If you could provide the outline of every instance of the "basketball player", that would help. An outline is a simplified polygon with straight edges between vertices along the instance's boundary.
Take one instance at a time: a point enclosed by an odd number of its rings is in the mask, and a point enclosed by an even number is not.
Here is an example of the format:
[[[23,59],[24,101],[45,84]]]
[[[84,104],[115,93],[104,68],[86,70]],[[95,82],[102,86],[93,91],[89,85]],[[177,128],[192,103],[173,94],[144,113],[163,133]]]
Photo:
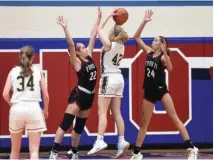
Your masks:
[[[149,9],[145,14],[144,20],[139,27],[134,36],[138,44],[143,50],[147,55],[147,59],[145,65],[145,69],[144,86],[143,84],[144,92],[144,96],[142,108],[142,119],[135,146],[133,151],[133,155],[131,159],[142,159],[143,157],[140,152],[140,149],[144,140],[149,123],[153,113],[154,108],[156,101],[160,100],[164,106],[169,116],[185,141],[185,146],[188,152],[188,159],[191,160],[197,159],[198,150],[193,144],[190,139],[189,135],[184,125],[180,120],[177,114],[171,97],[167,88],[165,78],[165,74],[164,70],[167,69],[167,71],[172,71],[173,67],[170,58],[170,52],[167,48],[168,44],[166,38],[160,36],[156,37],[152,43],[151,47],[147,46],[140,38],[142,31],[145,26],[151,19],[153,12]]]
[[[92,54],[94,46],[97,33],[97,28],[100,22],[101,16],[101,12],[98,7],[98,16],[97,21],[92,30],[89,43],[88,48],[87,48],[81,43],[74,44],[74,43],[67,28],[67,22],[64,21],[63,17],[59,17],[57,23],[62,26],[66,36],[69,47],[70,61],[78,77],[78,83],[71,93],[68,99],[68,103],[69,103],[65,112],[63,120],[60,125],[56,133],[53,147],[50,153],[50,159],[56,159],[58,155],[60,144],[66,131],[69,129],[72,124],[75,117],[76,117],[76,122],[74,128],[72,132],[72,149],[67,152],[67,156],[71,159],[78,159],[78,146],[80,141],[80,137],[85,126],[89,113],[91,109],[94,98],[95,92],[95,88],[97,76],[97,69],[95,64],[92,58]]]
[[[47,119],[48,115],[49,95],[46,87],[44,78],[41,72],[36,68],[32,66],[32,62],[34,55],[34,49],[30,46],[26,46],[21,49],[19,55],[20,61],[19,65],[13,68],[9,73],[4,89],[3,93],[3,97],[10,106],[9,123],[9,128],[11,139],[12,146],[11,149],[10,159],[19,159],[20,150],[21,146],[21,141],[24,128],[28,132],[30,157],[32,159],[39,159],[39,151],[41,132],[45,131],[47,130],[45,121],[44,114]],[[41,101],[41,90],[43,95],[44,101],[44,109],[42,113],[39,102]],[[10,97],[10,92],[12,89],[12,97]]]
[[[113,116],[116,122],[117,128],[119,133],[118,150],[116,158],[122,157],[125,152],[129,147],[130,145],[124,138],[124,123],[120,108],[121,103],[121,99],[123,95],[124,85],[124,80],[120,68],[120,62],[124,55],[125,49],[124,44],[128,39],[128,35],[121,26],[115,24],[111,30],[108,37],[105,36],[103,29],[105,25],[110,18],[115,15],[116,8],[107,18],[103,24],[98,27],[98,35],[103,45],[101,59],[101,77],[99,86],[98,109],[98,114],[99,118],[97,139],[92,149],[88,152],[88,156],[94,154],[108,147],[104,140],[104,135],[107,125],[107,115],[108,107],[110,106]]]

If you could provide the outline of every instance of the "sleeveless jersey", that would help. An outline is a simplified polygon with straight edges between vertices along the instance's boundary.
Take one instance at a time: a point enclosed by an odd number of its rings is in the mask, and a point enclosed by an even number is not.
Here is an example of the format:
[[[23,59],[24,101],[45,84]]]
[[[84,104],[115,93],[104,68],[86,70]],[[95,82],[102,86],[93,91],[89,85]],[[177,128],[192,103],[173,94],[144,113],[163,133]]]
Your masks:
[[[11,103],[22,102],[40,102],[41,100],[41,89],[40,85],[41,79],[41,71],[39,70],[34,66],[32,66],[32,68],[33,72],[31,76],[25,77],[20,74],[21,70],[22,70],[20,66],[16,66],[10,71],[11,81],[13,92],[11,100]]]
[[[121,73],[121,71],[119,67],[120,67],[120,62],[122,59],[124,55],[125,49],[124,45],[123,44],[115,43],[117,42],[112,42],[111,45],[111,49],[107,51],[104,51],[104,49],[102,49],[101,60],[100,58],[101,71],[101,75],[107,73]]]
[[[97,70],[96,66],[94,62],[90,56],[87,57],[88,62],[82,61],[81,62],[81,70],[77,72],[76,71],[78,78],[78,85],[85,88],[86,89],[90,91],[94,91],[96,83],[97,77]]]
[[[147,55],[147,59],[145,64],[145,68],[144,83],[143,88],[146,89],[153,88],[157,88],[162,86],[166,86],[165,75],[165,67],[162,62],[161,59],[162,54],[158,56],[153,58],[153,52],[152,52]]]

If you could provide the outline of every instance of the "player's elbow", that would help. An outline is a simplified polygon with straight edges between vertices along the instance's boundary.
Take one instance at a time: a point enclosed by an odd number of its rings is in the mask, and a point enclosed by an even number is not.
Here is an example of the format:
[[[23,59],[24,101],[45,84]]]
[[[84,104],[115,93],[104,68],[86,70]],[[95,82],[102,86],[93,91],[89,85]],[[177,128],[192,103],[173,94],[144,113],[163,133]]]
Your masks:
[[[141,48],[143,48],[140,37],[139,38],[135,38],[136,41],[138,45],[140,45]]]
[[[47,101],[49,101],[49,94],[47,93],[43,95],[43,98]]]
[[[70,51],[74,49],[75,49],[75,45],[76,44],[72,43],[67,44],[69,45],[69,49]]]
[[[111,46],[111,43],[109,42],[107,42],[103,44],[105,51],[106,51],[110,50]]]
[[[140,38],[138,35],[134,34],[133,38],[136,40]]]
[[[170,72],[174,69],[172,68],[174,67],[170,66],[166,68],[168,69],[167,70]]]
[[[3,92],[2,96],[4,100],[8,99],[6,98],[9,97],[9,93],[5,92]]]

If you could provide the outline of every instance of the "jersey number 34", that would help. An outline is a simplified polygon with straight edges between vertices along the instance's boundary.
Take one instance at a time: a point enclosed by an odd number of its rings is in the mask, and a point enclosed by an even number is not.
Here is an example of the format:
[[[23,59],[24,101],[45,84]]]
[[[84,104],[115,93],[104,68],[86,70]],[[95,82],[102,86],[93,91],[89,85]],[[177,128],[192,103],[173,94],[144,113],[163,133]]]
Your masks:
[[[20,81],[19,85],[20,83],[20,88],[17,88],[17,91],[22,92],[20,91],[24,91],[25,87],[25,81],[26,79],[22,76],[18,76],[17,79],[18,80]],[[31,76],[28,81],[26,87],[29,87],[30,89],[30,91],[34,91],[34,85],[33,80],[33,76]]]

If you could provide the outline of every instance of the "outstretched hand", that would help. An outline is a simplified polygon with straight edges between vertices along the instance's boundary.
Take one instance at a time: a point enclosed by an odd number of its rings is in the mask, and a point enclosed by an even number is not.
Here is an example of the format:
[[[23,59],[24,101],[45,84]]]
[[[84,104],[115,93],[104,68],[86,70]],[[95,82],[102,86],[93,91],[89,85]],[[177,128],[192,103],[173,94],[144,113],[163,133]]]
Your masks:
[[[149,9],[145,12],[144,21],[144,22],[148,22],[152,20],[151,18],[153,14],[152,10],[149,10]]]
[[[119,14],[117,13],[116,13],[118,9],[119,8],[115,8],[110,12],[109,16],[113,17],[114,16]]]
[[[98,16],[99,21],[102,17],[102,12],[99,6],[97,9],[98,13],[97,11],[98,15]]]
[[[67,20],[64,20],[63,16],[59,16],[57,19],[57,23],[63,27],[64,28],[68,27],[67,26]]]

